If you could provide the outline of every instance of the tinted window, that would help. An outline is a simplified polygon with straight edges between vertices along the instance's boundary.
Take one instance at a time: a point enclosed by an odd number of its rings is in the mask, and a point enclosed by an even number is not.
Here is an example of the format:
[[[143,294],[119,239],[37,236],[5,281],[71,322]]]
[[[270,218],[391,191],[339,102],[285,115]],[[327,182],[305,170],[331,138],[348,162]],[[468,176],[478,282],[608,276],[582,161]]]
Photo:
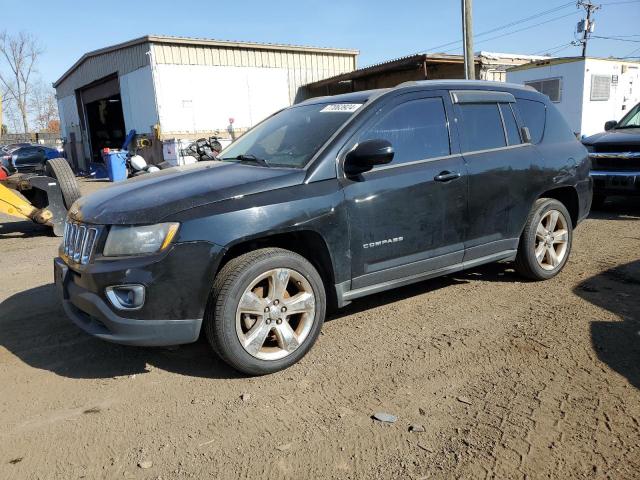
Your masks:
[[[516,145],[522,143],[521,140],[519,130],[512,110],[510,104],[504,103],[500,104],[500,108],[504,122],[506,132],[509,145]]]
[[[444,106],[441,98],[429,98],[406,102],[393,108],[372,126],[365,131],[359,140],[382,139],[388,140],[393,146],[395,152],[393,163],[401,163],[448,155],[450,154],[449,137]]]
[[[529,129],[532,139],[532,143],[540,143],[545,129],[545,114],[546,108],[544,104],[537,101],[521,99],[517,99],[517,107],[525,126]]]
[[[546,121],[547,127],[543,139],[544,143],[563,142],[574,142],[577,140],[575,135],[572,131],[565,119],[558,109],[554,105],[550,105],[546,111]]]
[[[292,107],[281,111],[249,131],[221,153],[220,159],[227,161],[238,161],[237,157],[242,155],[253,156],[267,161],[269,165],[299,168],[303,168],[325,142],[357,111],[361,104],[336,103],[332,104],[323,103]]]
[[[504,132],[500,115],[497,104],[491,103],[483,104],[461,104],[460,108],[462,120],[462,147],[464,152],[468,152],[502,147],[506,146]]]

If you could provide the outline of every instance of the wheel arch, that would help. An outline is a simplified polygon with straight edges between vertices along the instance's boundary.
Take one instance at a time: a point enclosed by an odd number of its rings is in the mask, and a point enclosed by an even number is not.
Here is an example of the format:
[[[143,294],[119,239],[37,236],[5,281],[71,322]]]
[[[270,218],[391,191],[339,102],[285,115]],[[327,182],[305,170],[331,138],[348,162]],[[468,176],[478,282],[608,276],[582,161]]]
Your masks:
[[[301,255],[313,265],[320,275],[323,281],[328,301],[332,304],[336,301],[336,293],[333,287],[335,280],[333,260],[327,244],[321,234],[313,230],[296,230],[288,232],[271,234],[238,241],[228,246],[216,270],[215,275],[232,259],[250,251],[262,248],[275,247],[286,249]]]
[[[579,198],[577,190],[572,186],[564,186],[548,190],[542,193],[538,198],[552,198],[562,203],[567,209],[571,217],[571,222],[574,229],[576,227],[579,219]]]

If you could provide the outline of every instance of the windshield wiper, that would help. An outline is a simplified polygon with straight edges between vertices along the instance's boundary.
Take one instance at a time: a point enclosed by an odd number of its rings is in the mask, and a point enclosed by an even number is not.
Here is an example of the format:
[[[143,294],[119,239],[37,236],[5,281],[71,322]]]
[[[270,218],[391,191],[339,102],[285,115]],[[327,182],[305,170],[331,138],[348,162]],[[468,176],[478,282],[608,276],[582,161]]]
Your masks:
[[[261,166],[268,167],[270,166],[268,162],[264,159],[255,156],[251,154],[247,154],[243,155],[239,155],[235,157],[227,157],[219,159],[221,160],[237,160],[241,162],[250,162]]]
[[[636,128],[640,128],[640,126],[638,125],[626,125],[624,126],[617,126],[613,128],[616,129],[625,129]]]

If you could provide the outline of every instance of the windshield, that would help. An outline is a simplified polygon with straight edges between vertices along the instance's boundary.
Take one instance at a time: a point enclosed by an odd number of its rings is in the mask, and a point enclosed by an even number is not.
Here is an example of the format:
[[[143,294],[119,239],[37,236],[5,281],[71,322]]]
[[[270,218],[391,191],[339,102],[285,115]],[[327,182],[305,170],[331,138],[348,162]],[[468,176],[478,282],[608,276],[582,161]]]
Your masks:
[[[640,128],[640,103],[639,103],[623,117],[616,127],[617,128]]]
[[[221,153],[219,159],[226,161],[250,161],[268,166],[303,168],[320,148],[354,113],[362,104],[337,103],[331,104],[324,103],[294,107],[281,111],[257,126],[245,134]]]

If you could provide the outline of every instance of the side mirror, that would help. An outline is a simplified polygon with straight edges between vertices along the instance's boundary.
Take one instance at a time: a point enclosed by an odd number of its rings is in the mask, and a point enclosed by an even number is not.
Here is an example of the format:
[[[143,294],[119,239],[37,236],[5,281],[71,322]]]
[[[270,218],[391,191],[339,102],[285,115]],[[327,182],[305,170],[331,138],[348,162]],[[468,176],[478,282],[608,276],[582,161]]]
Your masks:
[[[531,143],[532,139],[529,129],[525,126],[521,127],[521,136],[524,143]]]
[[[616,127],[618,123],[618,122],[614,120],[610,120],[605,123],[604,128],[605,131],[608,131]]]
[[[347,176],[357,175],[364,172],[371,170],[374,166],[379,165],[387,164],[391,162],[394,156],[394,151],[391,143],[386,140],[378,139],[373,140],[367,140],[358,144],[346,155],[344,165],[344,171]]]

